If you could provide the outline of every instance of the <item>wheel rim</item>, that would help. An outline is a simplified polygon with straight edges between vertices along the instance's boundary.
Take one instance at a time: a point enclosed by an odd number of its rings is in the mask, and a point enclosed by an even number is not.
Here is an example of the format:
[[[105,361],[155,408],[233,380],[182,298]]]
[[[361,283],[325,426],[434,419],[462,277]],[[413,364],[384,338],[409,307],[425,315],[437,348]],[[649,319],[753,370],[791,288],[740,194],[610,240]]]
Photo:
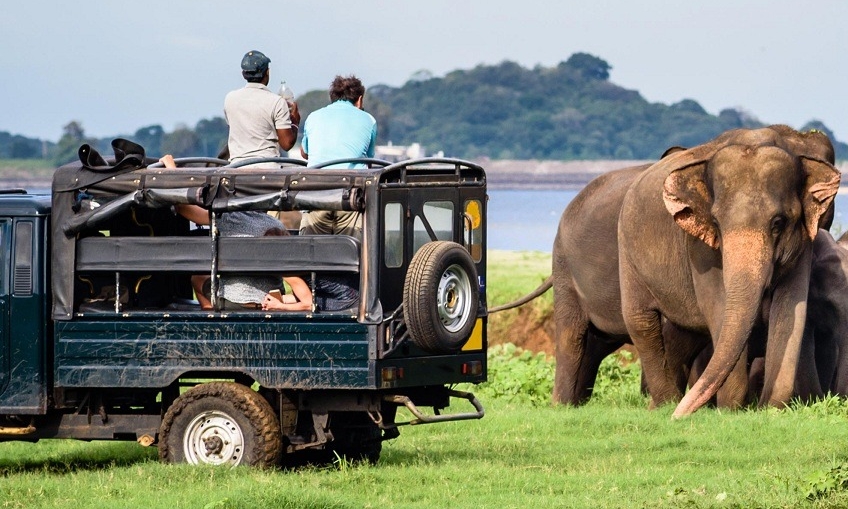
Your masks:
[[[466,272],[461,266],[454,264],[447,268],[440,279],[437,292],[437,305],[439,317],[446,330],[453,333],[461,330],[468,319],[471,302],[471,284]]]
[[[211,464],[216,465],[229,464],[233,466],[240,464],[244,454],[244,436],[240,427],[233,418],[223,412],[217,411],[209,411],[200,414],[192,420],[186,431],[183,445],[187,463],[194,464]]]

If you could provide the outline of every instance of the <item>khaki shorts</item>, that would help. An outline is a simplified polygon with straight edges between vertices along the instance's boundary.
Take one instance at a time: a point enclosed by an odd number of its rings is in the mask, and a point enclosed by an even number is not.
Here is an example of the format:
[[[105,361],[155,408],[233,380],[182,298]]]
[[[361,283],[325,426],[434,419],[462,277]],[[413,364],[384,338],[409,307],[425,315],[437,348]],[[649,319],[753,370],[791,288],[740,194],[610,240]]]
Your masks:
[[[328,211],[310,211],[303,214],[300,227],[300,234],[340,234],[353,236],[361,240],[362,234],[362,214],[358,212]]]

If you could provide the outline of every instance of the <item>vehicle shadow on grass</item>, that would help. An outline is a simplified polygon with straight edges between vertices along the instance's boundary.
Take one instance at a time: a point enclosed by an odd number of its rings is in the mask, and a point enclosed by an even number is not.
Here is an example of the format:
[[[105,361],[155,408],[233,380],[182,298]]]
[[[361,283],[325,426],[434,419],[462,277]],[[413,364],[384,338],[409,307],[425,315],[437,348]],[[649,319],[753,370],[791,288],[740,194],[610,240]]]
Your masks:
[[[453,463],[465,461],[474,462],[478,462],[484,459],[486,455],[477,450],[464,450],[460,449],[440,450],[415,450],[400,448],[392,448],[384,447],[378,464],[384,466],[405,466],[418,464],[435,465],[446,463]]]
[[[48,444],[46,440],[38,443],[0,443],[0,477],[6,477],[17,474],[35,472],[62,475],[74,472],[103,470],[159,460],[156,447],[141,447],[134,443],[107,442],[103,443],[93,443],[66,441],[58,441]]]

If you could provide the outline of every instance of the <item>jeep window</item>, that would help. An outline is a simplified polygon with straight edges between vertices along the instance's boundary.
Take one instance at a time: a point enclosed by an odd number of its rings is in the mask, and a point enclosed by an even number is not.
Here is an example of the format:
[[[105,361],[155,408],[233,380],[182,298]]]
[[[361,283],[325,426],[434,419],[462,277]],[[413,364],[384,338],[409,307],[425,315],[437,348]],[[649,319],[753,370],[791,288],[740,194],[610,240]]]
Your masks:
[[[9,239],[8,231],[12,222],[6,219],[0,219],[0,262],[2,269],[0,272],[0,292],[7,294],[8,290],[7,275],[9,271],[7,265],[8,261],[8,257],[7,253],[10,252],[10,247],[7,246]]]
[[[14,260],[14,294],[18,296],[27,296],[32,295],[33,291],[32,283],[33,273],[33,262],[32,258],[33,248],[32,244],[33,238],[33,222],[19,222],[17,225]]]
[[[464,241],[474,261],[479,262],[482,256],[482,238],[483,234],[482,227],[482,214],[481,201],[474,199],[465,201],[463,221],[464,235]]]
[[[414,241],[413,252],[417,252],[419,248],[428,242],[438,240],[454,240],[453,231],[454,203],[450,201],[432,201],[424,204],[423,209],[423,216],[416,216],[414,224]]]
[[[403,263],[403,250],[404,242],[402,225],[403,223],[403,208],[400,203],[393,202],[385,204],[384,215],[384,237],[385,241],[384,260],[386,266],[393,268],[401,267]]]

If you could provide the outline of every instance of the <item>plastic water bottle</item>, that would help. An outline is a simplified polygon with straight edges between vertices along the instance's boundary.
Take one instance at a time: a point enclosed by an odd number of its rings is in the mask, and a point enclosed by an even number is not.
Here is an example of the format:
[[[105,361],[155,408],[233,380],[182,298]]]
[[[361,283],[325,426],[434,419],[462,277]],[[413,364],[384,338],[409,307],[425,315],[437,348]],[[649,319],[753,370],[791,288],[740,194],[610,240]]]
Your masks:
[[[284,98],[290,106],[294,101],[294,93],[292,89],[287,85],[287,83],[284,79],[281,83],[279,91],[279,95]]]

